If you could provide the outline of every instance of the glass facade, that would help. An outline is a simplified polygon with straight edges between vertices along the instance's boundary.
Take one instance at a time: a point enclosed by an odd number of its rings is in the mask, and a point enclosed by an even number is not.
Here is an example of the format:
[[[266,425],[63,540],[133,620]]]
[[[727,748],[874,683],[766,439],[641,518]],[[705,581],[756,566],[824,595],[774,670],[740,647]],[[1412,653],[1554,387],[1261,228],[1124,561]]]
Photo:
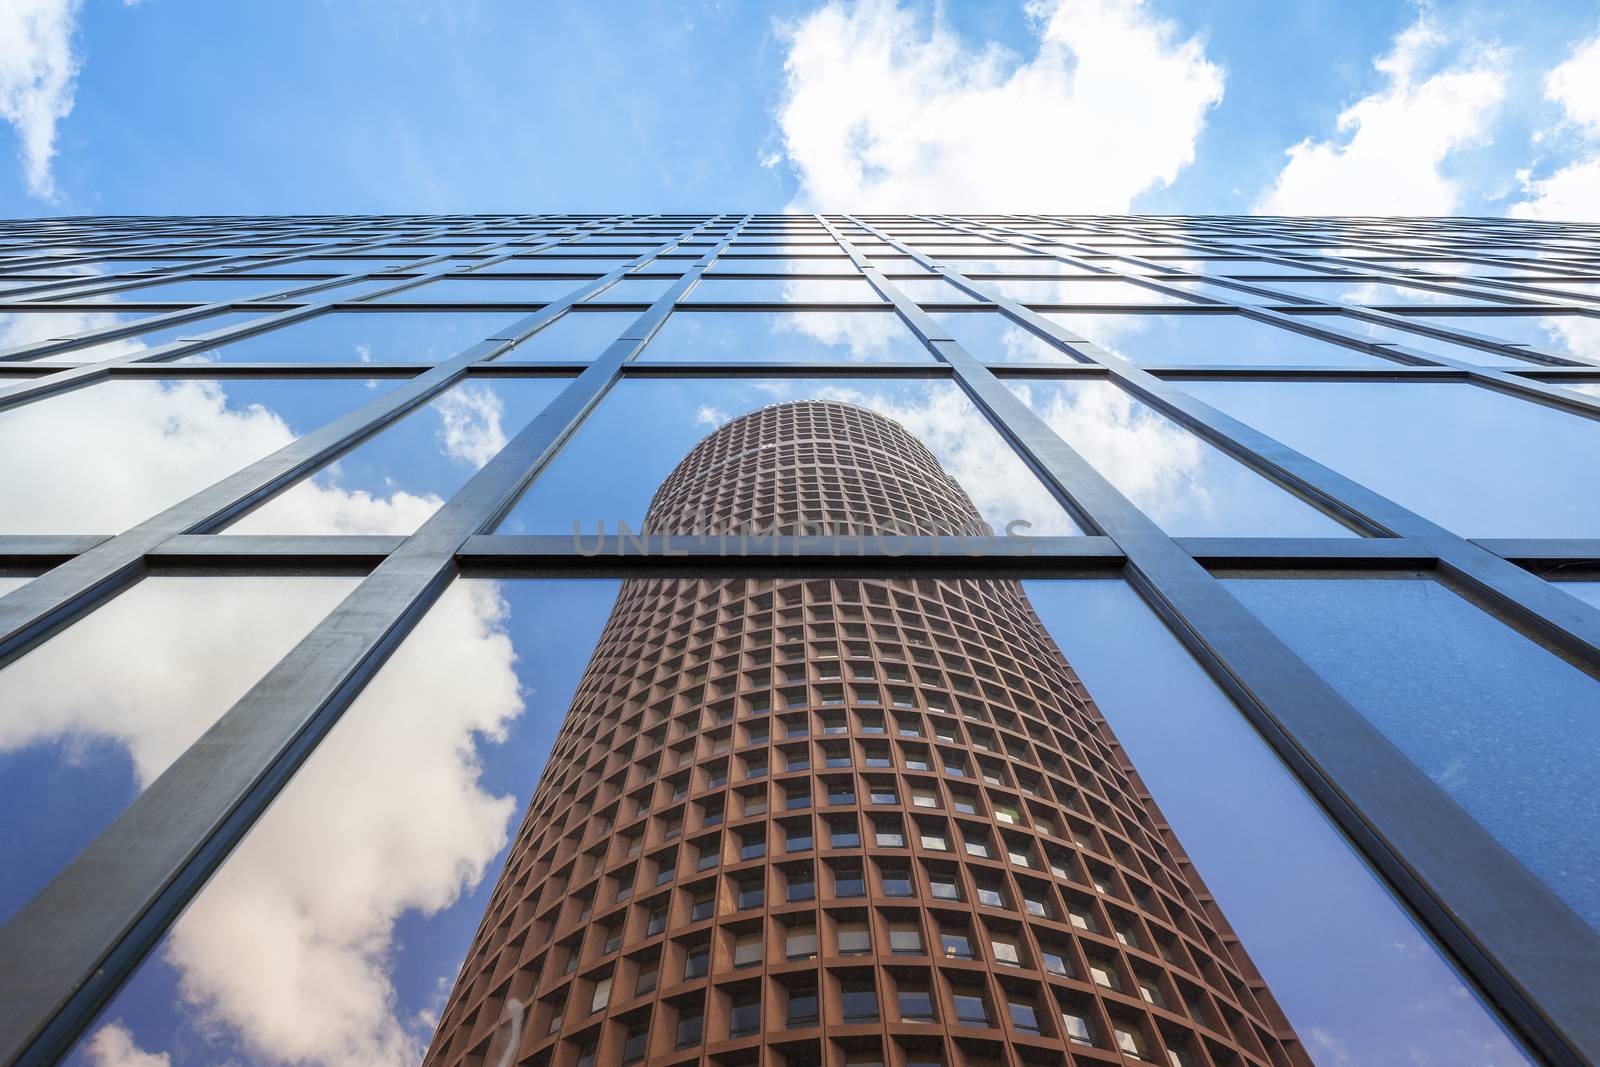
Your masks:
[[[1600,1059],[1600,854],[1600,510],[1599,230],[1522,221],[1038,216],[515,216],[73,219],[0,226],[0,1063],[689,1065],[1161,1063],[1207,1067],[1399,1062],[1576,1064]]]

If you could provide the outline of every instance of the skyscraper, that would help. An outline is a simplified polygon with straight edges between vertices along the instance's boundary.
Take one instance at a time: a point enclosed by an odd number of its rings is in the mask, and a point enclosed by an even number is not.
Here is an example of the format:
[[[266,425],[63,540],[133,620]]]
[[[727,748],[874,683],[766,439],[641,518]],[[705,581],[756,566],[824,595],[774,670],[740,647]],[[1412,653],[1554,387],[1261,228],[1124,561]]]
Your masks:
[[[703,1047],[723,1063],[863,1065],[1121,1062],[1123,1055],[1174,1066],[1311,1062],[1100,715],[1014,581],[821,578],[767,581],[646,578],[625,581],[435,1036],[427,1063],[576,1065],[694,1061]],[[675,468],[650,503],[647,526],[656,533],[983,536],[990,527],[930,452],[890,418],[841,402],[780,402],[734,419],[704,439]]]

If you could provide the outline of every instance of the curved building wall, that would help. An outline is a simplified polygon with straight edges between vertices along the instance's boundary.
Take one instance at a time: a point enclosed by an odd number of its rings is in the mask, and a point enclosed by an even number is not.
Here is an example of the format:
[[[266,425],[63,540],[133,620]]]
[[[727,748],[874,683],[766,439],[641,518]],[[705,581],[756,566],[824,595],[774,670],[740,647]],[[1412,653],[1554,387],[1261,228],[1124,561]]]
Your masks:
[[[434,1065],[746,1064],[1018,1065],[1154,1062],[1186,1067],[1310,1062],[1104,721],[1015,582],[967,580],[631,580],[624,582],[427,1055]],[[892,420],[842,403],[779,403],[734,420],[704,439],[671,473],[652,502],[646,525],[659,532],[988,533],[988,527],[930,452]]]

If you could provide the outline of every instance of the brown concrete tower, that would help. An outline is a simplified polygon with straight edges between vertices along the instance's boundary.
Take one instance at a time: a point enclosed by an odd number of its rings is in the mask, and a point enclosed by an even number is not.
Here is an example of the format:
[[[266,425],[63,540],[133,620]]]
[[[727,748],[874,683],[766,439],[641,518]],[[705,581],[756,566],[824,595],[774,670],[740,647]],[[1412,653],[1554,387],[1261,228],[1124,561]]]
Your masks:
[[[721,1067],[1051,1065],[1143,1062],[1214,1067],[1311,1062],[1087,694],[1013,580],[629,580],[624,582],[444,1013],[427,1062],[447,1067],[717,1064]],[[654,531],[987,534],[988,526],[931,454],[894,421],[848,404],[808,402],[773,405],[733,420],[692,449],[654,496],[647,523]]]

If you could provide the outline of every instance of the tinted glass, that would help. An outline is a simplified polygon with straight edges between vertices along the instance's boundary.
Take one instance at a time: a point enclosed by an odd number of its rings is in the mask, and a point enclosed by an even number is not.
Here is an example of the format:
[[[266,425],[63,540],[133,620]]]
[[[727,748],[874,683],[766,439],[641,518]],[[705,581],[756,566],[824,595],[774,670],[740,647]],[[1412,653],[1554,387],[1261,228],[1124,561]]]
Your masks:
[[[1388,361],[1314,337],[1233,314],[1082,314],[1050,313],[1045,316],[1071,332],[1130,362],[1150,364],[1202,365],[1388,366]]]
[[[0,706],[6,709],[0,728],[0,849],[9,859],[0,866],[0,923],[7,919],[50,879],[355,586],[354,578],[152,577],[110,601],[0,671]]]
[[[679,311],[671,314],[638,357],[643,360],[846,362],[853,361],[933,361],[933,356],[895,312],[843,312]]]
[[[448,497],[488,461],[557,394],[566,382],[562,379],[493,378],[464,380],[311,476],[290,487],[226,528],[228,534],[410,534],[438,509]]]
[[[1381,382],[1246,382],[1190,381],[1182,386],[1208,403],[1457,533],[1471,537],[1590,537],[1600,535],[1600,466],[1587,460],[1600,450],[1600,421],[1463,383]]]
[[[213,349],[204,358],[226,361],[289,362],[415,363],[441,361],[452,357],[488,337],[498,336],[524,315],[514,311],[474,312],[437,311],[391,312],[332,311]]]
[[[1297,1032],[1320,1035],[1316,1048],[1340,1048],[1353,1063],[1385,1063],[1398,1044],[1421,1041],[1444,1060],[1488,1064],[1532,1063],[1444,955],[1353,850],[1316,803],[1140,598],[1122,581],[1029,582],[1024,586],[1034,608],[1083,682]]]
[[[615,597],[615,583],[456,581],[433,606],[91,1028],[73,1058],[99,1066],[95,1042],[131,1045],[171,1057],[170,1065],[420,1062],[438,1006],[440,980],[449,985],[483,914],[517,820],[531,794],[584,666]]]
[[[1596,928],[1600,930],[1600,814],[1592,800],[1600,788],[1600,767],[1591,756],[1600,749],[1600,683],[1435,581],[1419,576],[1312,580],[1249,578],[1230,581],[1228,587],[1442,788]]]
[[[240,378],[223,380],[116,379],[49,396],[0,412],[0,454],[11,458],[0,464],[0,533],[119,533],[291,443],[301,435],[382,395],[386,385],[341,379],[314,381]]]
[[[496,530],[500,533],[580,533],[587,538],[601,528],[614,533],[621,522],[638,531],[653,494],[684,455],[711,432],[738,415],[781,401],[816,399],[851,403],[895,420],[919,439],[963,488],[992,529],[1003,531],[1013,520],[1031,523],[1027,535],[1075,533],[1077,527],[954,382],[931,380],[860,380],[794,379],[630,379],[616,385]]]

